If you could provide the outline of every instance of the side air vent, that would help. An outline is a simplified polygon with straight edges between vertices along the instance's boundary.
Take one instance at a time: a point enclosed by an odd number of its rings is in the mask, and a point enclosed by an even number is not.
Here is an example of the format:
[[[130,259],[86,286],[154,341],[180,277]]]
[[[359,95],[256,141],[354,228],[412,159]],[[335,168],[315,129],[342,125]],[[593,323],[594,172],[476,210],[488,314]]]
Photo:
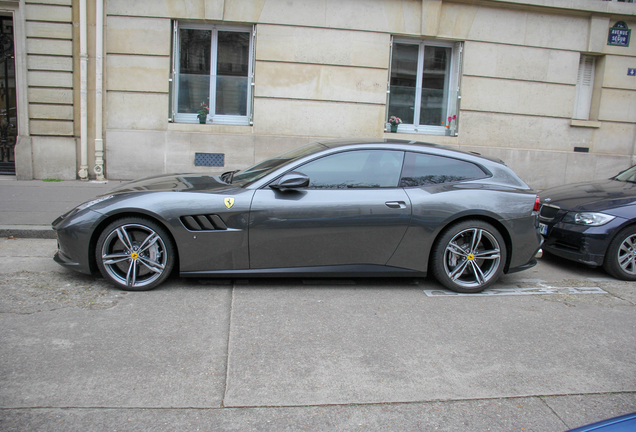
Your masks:
[[[221,218],[217,215],[194,215],[190,216],[184,216],[180,217],[181,221],[186,228],[191,231],[206,231],[223,230],[227,230],[227,227]]]

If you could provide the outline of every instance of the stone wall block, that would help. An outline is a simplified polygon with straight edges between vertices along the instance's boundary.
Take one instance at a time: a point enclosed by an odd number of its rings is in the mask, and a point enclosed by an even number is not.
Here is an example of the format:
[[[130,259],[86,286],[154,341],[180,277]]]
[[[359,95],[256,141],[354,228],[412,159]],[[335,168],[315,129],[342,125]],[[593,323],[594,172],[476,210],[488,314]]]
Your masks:
[[[29,107],[29,117],[32,119],[59,120],[73,120],[73,106],[68,105],[30,104]]]
[[[326,1],[325,15],[327,27],[347,29],[356,29],[392,33],[420,35],[422,30],[422,2],[418,0],[392,0],[384,1],[351,0],[344,2],[338,2]]]
[[[106,14],[111,15],[142,17],[181,18],[194,19],[206,19],[205,8],[208,2],[203,0],[109,0],[105,2],[106,10]]]
[[[28,4],[25,9],[25,17],[27,21],[42,21],[66,23],[72,22],[72,8],[68,6],[33,4]]]
[[[133,54],[152,55],[171,56],[171,35],[172,31],[170,19],[161,19],[144,17],[140,18],[107,16],[106,45],[106,51],[110,54]]]
[[[38,54],[62,56],[72,56],[73,54],[72,41],[47,39],[38,39],[28,38],[26,43],[27,47],[27,54]]]
[[[30,120],[29,126],[31,135],[45,135],[68,136],[74,135],[74,126],[72,121],[32,120]]]
[[[72,138],[54,137],[34,137],[32,139],[33,171],[33,178],[40,179],[51,178],[65,180],[76,180],[76,175],[75,169],[76,165],[76,139]]]
[[[26,36],[33,38],[71,39],[72,39],[72,24],[44,22],[34,22],[30,21],[25,24],[26,30]]]
[[[386,34],[326,29],[261,25],[257,25],[257,36],[256,59],[261,60],[336,65],[388,68],[390,36]]]
[[[38,70],[61,71],[73,72],[73,61],[72,57],[47,56],[39,55],[29,55],[27,58],[27,66],[28,70]]]
[[[296,100],[255,98],[254,130],[255,134],[277,135],[312,136],[316,137],[349,138],[365,136],[376,137],[383,137],[384,125],[385,107],[378,105],[358,104]]]
[[[630,157],[634,149],[634,137],[636,137],[636,123],[626,123],[604,122],[600,128],[594,130],[594,134],[593,138],[592,147],[595,154],[622,155]]]
[[[29,102],[34,103],[70,104],[73,104],[73,91],[69,89],[41,88],[28,88],[28,98]]]
[[[592,52],[602,52],[606,44],[610,25],[610,20],[608,17],[596,16],[591,16],[589,19],[589,30],[587,51]]]
[[[105,113],[107,113],[106,127],[113,129],[126,129],[157,130],[161,131],[166,129],[168,121],[168,116],[169,98],[167,94],[147,93],[135,93],[110,91],[107,92]]]
[[[72,0],[29,0],[31,1],[27,1],[27,3],[33,3],[42,4],[55,5],[72,6]]]
[[[632,123],[636,123],[636,91],[632,91],[611,89],[604,88],[602,91],[599,113],[599,120],[604,121],[615,121]]]
[[[257,62],[256,67],[256,80],[255,91],[256,96],[301,99],[309,99],[333,101],[374,103],[384,105],[386,101],[386,89],[387,71],[382,69],[358,68],[304,64]]]
[[[566,85],[481,78],[464,76],[462,83],[462,109],[491,112],[560,117],[571,118],[574,103],[575,87]]]
[[[438,36],[462,40],[467,40],[476,17],[479,10],[478,6],[463,4],[445,3],[444,1],[440,15],[440,20],[438,32]]]
[[[127,180],[166,173],[165,167],[166,133],[158,131],[144,131],[126,130],[120,131],[106,130],[105,138],[106,148],[106,165],[107,177],[111,180]]]
[[[133,91],[142,92],[158,92],[167,93],[169,90],[170,62],[170,57],[165,57],[121,55],[109,55],[106,60],[106,86],[107,90]]]
[[[73,74],[68,72],[50,72],[32,71],[27,74],[28,85],[34,87],[58,87],[73,88]]]
[[[580,17],[527,12],[526,30],[524,43],[531,46],[544,47],[585,52],[588,45],[589,19],[585,17]]]
[[[636,90],[636,77],[627,75],[628,68],[636,68],[636,58],[610,55],[604,56],[606,61],[602,86],[615,89]]]

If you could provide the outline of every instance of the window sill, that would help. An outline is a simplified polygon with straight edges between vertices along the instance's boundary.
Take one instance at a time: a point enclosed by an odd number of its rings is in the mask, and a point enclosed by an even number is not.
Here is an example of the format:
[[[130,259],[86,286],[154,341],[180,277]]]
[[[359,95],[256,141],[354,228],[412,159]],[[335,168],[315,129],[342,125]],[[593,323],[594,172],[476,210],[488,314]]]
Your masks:
[[[450,136],[435,134],[413,133],[408,133],[398,132],[396,133],[386,132],[383,134],[383,138],[388,139],[394,139],[424,142],[447,145],[458,145],[458,136]]]
[[[168,131],[183,132],[195,132],[218,133],[253,134],[253,125],[239,125],[217,124],[208,123],[204,124],[196,123],[182,123],[168,122]]]
[[[596,128],[600,128],[602,124],[603,123],[598,121],[582,120],[572,119],[571,122],[571,126],[574,127]]]

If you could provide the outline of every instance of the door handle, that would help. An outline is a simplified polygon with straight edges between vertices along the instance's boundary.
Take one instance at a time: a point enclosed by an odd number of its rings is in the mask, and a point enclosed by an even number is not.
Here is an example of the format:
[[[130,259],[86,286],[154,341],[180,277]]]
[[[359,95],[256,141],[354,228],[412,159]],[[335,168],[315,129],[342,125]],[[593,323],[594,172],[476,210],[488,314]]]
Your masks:
[[[405,209],[406,207],[406,205],[404,201],[388,201],[390,202],[386,202],[385,205],[390,208],[396,208]]]

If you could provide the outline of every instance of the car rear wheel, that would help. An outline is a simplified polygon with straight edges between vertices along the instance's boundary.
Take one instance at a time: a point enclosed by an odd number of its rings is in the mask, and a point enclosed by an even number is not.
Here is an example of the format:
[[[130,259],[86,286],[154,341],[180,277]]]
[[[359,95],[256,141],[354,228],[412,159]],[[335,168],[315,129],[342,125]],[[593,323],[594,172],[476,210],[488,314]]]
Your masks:
[[[141,218],[124,218],[113,222],[101,233],[96,246],[96,258],[98,267],[102,275],[117,287],[124,290],[137,291],[150,290],[162,283],[170,274],[174,265],[175,259],[174,247],[171,239],[164,229],[149,219]]]
[[[611,242],[606,253],[604,263],[604,268],[609,274],[618,279],[632,281],[636,280],[636,226],[631,226],[620,231]]]
[[[506,261],[506,252],[505,243],[499,231],[490,224],[479,220],[467,220],[451,226],[443,232],[433,248],[431,266],[434,277],[445,287],[457,292],[466,293],[475,293],[480,292],[497,281],[501,275]]]

